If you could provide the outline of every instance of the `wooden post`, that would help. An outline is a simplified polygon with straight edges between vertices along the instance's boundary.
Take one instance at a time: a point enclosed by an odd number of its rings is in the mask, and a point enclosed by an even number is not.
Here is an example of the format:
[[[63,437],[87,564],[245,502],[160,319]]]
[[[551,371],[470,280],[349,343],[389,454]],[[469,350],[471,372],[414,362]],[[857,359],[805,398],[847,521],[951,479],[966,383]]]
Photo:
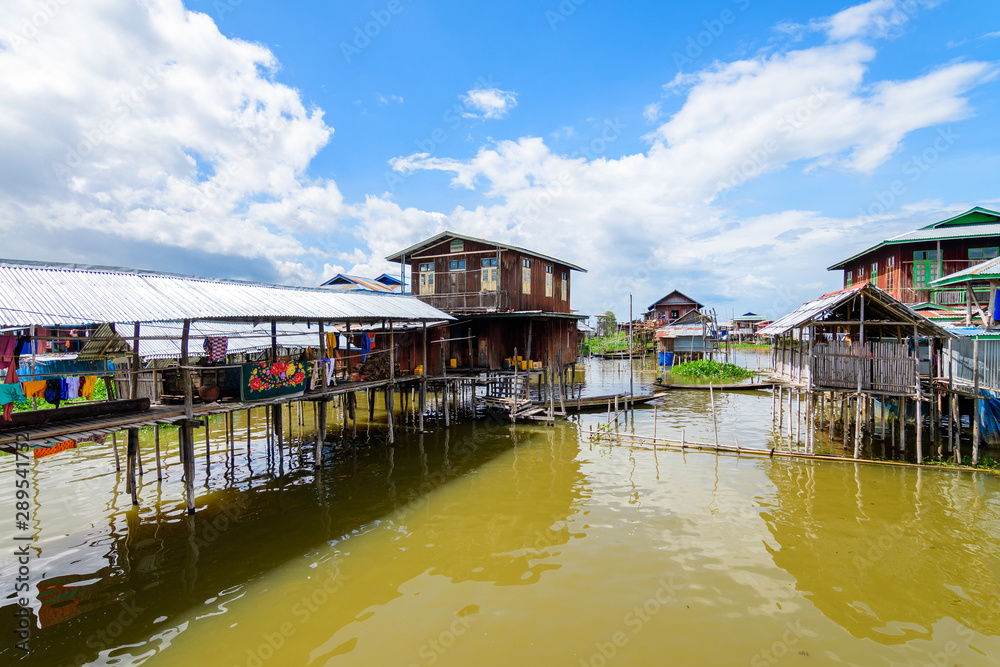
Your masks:
[[[634,398],[633,375],[633,326],[632,322],[633,318],[633,297],[630,291],[629,300],[629,325],[628,329],[629,335],[628,346],[629,354],[629,385],[630,389],[629,394],[630,398]]]
[[[718,433],[717,424],[716,409],[714,399],[714,390],[713,383],[710,383],[710,396],[712,411],[715,442],[716,452],[719,448]]]
[[[807,415],[806,419],[807,435],[807,452],[812,455],[814,446],[813,395],[813,368],[814,348],[815,326],[811,324],[808,330],[809,339],[808,346],[808,372],[807,387]]]
[[[428,360],[427,355],[427,324],[423,321],[422,326],[423,337],[422,338],[422,375],[420,391],[419,406],[420,410],[419,417],[419,429],[421,433],[424,431],[424,413],[426,408],[427,392],[427,377],[429,371],[427,365]]]
[[[972,462],[973,466],[978,465],[980,438],[980,383],[979,360],[979,340],[978,336],[973,339],[973,363],[974,385],[973,408],[973,430],[972,453]]]
[[[386,406],[389,434],[389,443],[394,445],[394,416],[393,412],[394,406],[394,398],[395,376],[394,372],[395,356],[394,329],[392,319],[389,322],[390,342],[389,361],[389,371],[390,381],[387,388],[386,399]]]
[[[132,505],[138,506],[136,475],[137,462],[139,446],[139,433],[138,428],[129,428],[127,431],[127,466],[126,491],[131,495]]]
[[[183,453],[183,463],[186,501],[188,514],[193,514],[195,510],[194,493],[194,456],[193,433],[193,390],[189,362],[189,339],[191,320],[186,319],[183,323],[181,345],[182,382],[184,386],[185,396],[184,400],[185,410],[185,418],[180,430],[180,448]]]
[[[905,430],[906,408],[906,397],[904,396],[899,398],[899,426],[900,430],[899,437],[899,447],[900,453],[905,453]]]
[[[855,398],[855,432],[853,457],[856,459],[860,458],[863,433],[862,416],[862,374],[859,367],[857,382],[857,394]]]
[[[119,472],[121,471],[120,461],[120,457],[117,445],[117,432],[113,432],[112,435],[113,448],[115,459],[116,467],[116,471]]]
[[[138,389],[140,362],[139,346],[140,328],[140,322],[134,322],[133,350],[130,359],[131,373],[129,387],[129,395],[130,399],[136,399],[138,396]]]
[[[160,443],[160,425],[156,424],[154,428],[155,452],[156,457],[157,477],[158,481],[162,480],[161,460]]]

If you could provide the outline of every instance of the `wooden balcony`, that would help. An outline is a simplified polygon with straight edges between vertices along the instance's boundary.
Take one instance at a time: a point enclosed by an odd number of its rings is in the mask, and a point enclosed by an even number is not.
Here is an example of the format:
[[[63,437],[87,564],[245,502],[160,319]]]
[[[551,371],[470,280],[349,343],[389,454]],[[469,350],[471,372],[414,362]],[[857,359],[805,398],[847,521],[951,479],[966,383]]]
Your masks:
[[[426,303],[450,314],[459,313],[485,313],[505,311],[509,309],[508,293],[504,291],[478,291],[474,292],[464,292],[418,295],[418,298]]]

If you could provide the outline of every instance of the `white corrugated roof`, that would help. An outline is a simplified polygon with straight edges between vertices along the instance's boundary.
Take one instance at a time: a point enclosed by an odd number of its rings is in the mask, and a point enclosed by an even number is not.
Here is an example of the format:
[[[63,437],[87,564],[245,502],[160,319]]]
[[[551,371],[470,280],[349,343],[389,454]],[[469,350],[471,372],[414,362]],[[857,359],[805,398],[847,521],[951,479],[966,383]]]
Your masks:
[[[884,291],[868,283],[835,292],[806,303],[790,313],[780,318],[757,333],[761,335],[778,335],[811,322],[820,323],[831,315],[834,309],[863,293],[870,298],[875,299],[883,307],[894,313],[895,317],[916,323],[923,329],[931,329],[935,335],[942,337],[951,336],[944,329],[911,309]]]
[[[366,292],[340,292],[322,288],[306,288],[237,281],[229,281],[118,268],[0,260],[0,327],[74,325],[104,322],[155,322],[191,319],[224,320],[251,322],[272,319],[283,321],[372,322],[383,320],[424,322],[455,319],[412,296]]]

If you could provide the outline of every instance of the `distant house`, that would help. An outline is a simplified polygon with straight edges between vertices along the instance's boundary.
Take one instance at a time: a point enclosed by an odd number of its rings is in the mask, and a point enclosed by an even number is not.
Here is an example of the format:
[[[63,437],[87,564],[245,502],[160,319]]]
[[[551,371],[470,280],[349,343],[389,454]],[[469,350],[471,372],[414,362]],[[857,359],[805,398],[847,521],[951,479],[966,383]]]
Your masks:
[[[748,312],[733,318],[730,333],[739,340],[756,336],[758,330],[767,325],[770,321],[765,317],[752,312]]]
[[[451,326],[447,341],[442,342],[445,357],[456,360],[458,366],[476,365],[482,368],[499,369],[515,354],[530,361],[570,363],[575,360],[577,349],[577,321],[587,317],[571,311],[571,272],[586,270],[566,261],[521,247],[445,231],[389,256],[387,260],[407,265],[414,294],[421,300],[463,320],[463,324]]]
[[[398,293],[401,283],[398,279],[393,279],[385,274],[375,279],[361,277],[344,274],[338,274],[322,284],[321,287],[328,287],[343,291],[368,291],[377,292]],[[390,281],[395,280],[395,284],[382,279],[388,277]]]
[[[653,304],[649,306],[643,318],[649,321],[655,321],[662,325],[672,324],[691,311],[699,310],[705,306],[680,292],[674,290]]]
[[[964,270],[987,259],[1000,256],[1000,213],[979,206],[963,213],[886,240],[830,266],[828,270],[844,270],[844,288],[870,283],[877,286],[904,303],[962,306],[965,302],[965,286],[947,285],[933,286],[933,282],[941,277]],[[988,292],[976,290],[975,295],[977,303],[987,304]]]

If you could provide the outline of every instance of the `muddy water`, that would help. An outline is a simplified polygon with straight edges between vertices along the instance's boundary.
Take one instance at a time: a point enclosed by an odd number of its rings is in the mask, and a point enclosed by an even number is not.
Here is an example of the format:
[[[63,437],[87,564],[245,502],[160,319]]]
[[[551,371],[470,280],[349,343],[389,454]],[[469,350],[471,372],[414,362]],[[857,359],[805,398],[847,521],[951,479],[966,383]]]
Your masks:
[[[32,463],[37,539],[31,568],[35,627],[28,657],[13,648],[13,603],[8,595],[0,609],[1,664],[299,665],[640,664],[989,665],[1000,657],[1000,479],[991,475],[844,463],[818,463],[623,448],[591,443],[586,433],[607,416],[593,413],[552,428],[482,422],[401,435],[390,450],[373,430],[371,441],[354,446],[330,442],[320,475],[312,471],[309,447],[268,450],[260,422],[252,423],[248,462],[244,415],[237,418],[237,455],[226,460],[220,423],[213,423],[211,464],[206,466],[204,441],[197,446],[198,514],[185,516],[175,443],[164,433],[166,479],[157,484],[150,443],[145,441],[141,507],[132,509],[109,448],[90,445]],[[717,406],[720,437],[764,444],[770,433],[770,395],[746,391]],[[657,429],[684,429],[688,438],[707,439],[713,431],[707,397],[689,392],[688,398],[667,398],[657,410]],[[602,362],[581,370],[589,394],[611,393],[622,386],[618,362]],[[13,517],[13,461],[0,458],[0,506]],[[639,410],[622,428],[650,434],[653,410]],[[5,596],[13,589],[14,562],[3,560]],[[0,540],[12,545],[13,529],[5,519]]]

